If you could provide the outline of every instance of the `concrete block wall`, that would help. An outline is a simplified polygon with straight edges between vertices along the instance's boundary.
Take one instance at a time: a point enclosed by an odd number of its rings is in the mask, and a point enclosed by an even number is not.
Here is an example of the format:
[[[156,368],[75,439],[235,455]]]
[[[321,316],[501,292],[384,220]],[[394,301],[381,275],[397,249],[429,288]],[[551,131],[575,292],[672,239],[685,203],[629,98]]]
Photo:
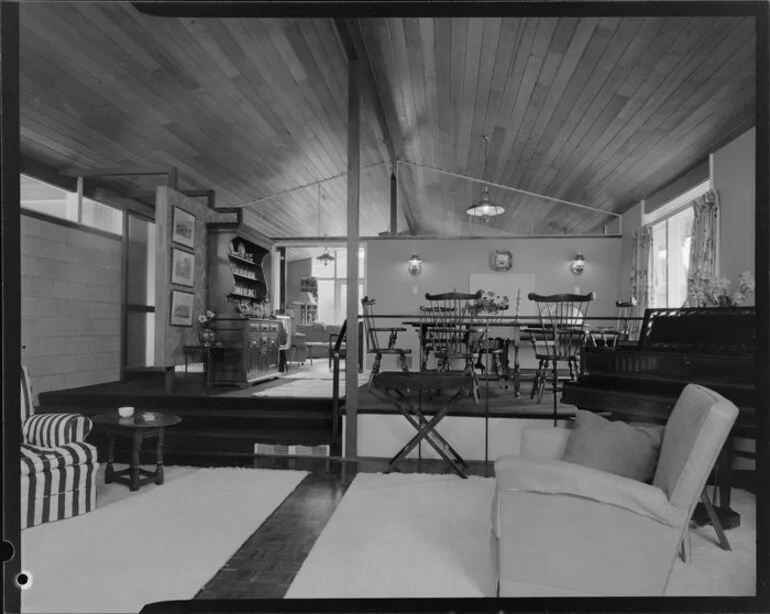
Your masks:
[[[22,344],[27,347],[22,352],[22,361],[32,372],[34,393],[71,388],[120,380],[122,263],[120,236],[114,238],[22,214],[21,221]]]

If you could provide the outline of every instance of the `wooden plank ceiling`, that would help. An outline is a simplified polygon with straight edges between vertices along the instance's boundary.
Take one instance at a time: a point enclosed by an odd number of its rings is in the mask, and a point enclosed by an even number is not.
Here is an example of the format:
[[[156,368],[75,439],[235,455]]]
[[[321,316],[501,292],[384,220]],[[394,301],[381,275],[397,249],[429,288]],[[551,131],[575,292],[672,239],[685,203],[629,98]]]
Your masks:
[[[361,235],[375,235],[388,229],[391,163],[386,140],[399,144],[399,160],[480,178],[484,176],[484,134],[489,136],[488,179],[494,182],[619,213],[704,159],[715,148],[754,124],[754,27],[752,18],[513,18],[361,19],[350,25],[361,29],[375,83],[363,96]],[[103,168],[178,168],[182,189],[215,189],[217,206],[244,206],[246,221],[272,238],[345,235],[347,61],[332,19],[225,19],[159,18],[141,13],[129,3],[74,3],[21,3],[21,129],[23,154],[68,174]],[[416,234],[456,235],[467,231],[466,207],[479,197],[481,185],[399,164],[399,229]],[[492,188],[492,198],[507,209],[491,222],[496,233],[592,232],[608,221],[608,216]],[[136,189],[130,182],[112,181],[115,188]],[[321,187],[297,188],[328,177]],[[378,96],[387,122],[375,110]],[[287,194],[249,204],[287,190]]]

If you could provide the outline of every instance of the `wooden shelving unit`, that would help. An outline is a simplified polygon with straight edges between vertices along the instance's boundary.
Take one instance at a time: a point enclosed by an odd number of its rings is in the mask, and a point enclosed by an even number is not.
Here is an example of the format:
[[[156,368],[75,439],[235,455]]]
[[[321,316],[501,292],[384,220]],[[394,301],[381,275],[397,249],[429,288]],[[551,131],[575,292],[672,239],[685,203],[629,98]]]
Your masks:
[[[254,308],[269,302],[269,285],[270,261],[269,250],[259,245],[248,237],[248,233],[239,224],[225,223],[208,224],[209,244],[209,304],[219,318],[240,318],[239,307],[245,304]]]

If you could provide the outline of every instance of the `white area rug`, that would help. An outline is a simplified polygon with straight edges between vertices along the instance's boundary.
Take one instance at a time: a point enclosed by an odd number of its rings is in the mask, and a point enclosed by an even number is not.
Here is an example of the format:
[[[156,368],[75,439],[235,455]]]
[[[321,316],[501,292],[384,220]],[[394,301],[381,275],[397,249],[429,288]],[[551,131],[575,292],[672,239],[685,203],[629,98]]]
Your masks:
[[[286,598],[341,598],[494,597],[493,573],[490,555],[490,510],[494,487],[494,479],[414,474],[359,474],[356,478],[316,543],[287,593]],[[687,565],[677,558],[666,595],[755,595],[755,526],[754,497],[744,491],[734,491],[732,507],[742,515],[741,527],[726,532],[734,551],[721,551],[710,526],[694,530],[692,537],[693,564]]]
[[[494,486],[494,479],[475,477],[464,480],[452,475],[404,474],[358,474],[311,551],[287,593],[286,598],[324,598],[347,597],[370,598],[409,597],[481,597],[493,595],[492,568],[489,553],[489,513]]]
[[[148,485],[133,493],[121,485],[100,486],[107,494],[97,493],[97,509],[88,514],[31,528],[22,532],[22,567],[33,575],[31,588],[22,593],[22,612],[43,613],[138,612],[147,603],[166,600],[190,599],[205,585],[245,541],[295,488],[307,473],[303,471],[283,471],[262,469],[167,467],[164,485]]]

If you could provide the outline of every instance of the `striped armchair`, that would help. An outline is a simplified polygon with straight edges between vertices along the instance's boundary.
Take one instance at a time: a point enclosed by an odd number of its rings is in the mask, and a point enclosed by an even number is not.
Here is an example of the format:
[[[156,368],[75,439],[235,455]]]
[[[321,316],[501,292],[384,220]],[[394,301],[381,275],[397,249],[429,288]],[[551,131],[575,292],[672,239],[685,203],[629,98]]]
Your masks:
[[[92,426],[91,420],[84,416],[73,414],[35,414],[29,370],[22,366],[21,387],[22,433],[21,454],[21,497],[22,529],[43,523],[67,518],[88,512],[96,508],[96,475],[98,467],[96,448],[84,441]]]

